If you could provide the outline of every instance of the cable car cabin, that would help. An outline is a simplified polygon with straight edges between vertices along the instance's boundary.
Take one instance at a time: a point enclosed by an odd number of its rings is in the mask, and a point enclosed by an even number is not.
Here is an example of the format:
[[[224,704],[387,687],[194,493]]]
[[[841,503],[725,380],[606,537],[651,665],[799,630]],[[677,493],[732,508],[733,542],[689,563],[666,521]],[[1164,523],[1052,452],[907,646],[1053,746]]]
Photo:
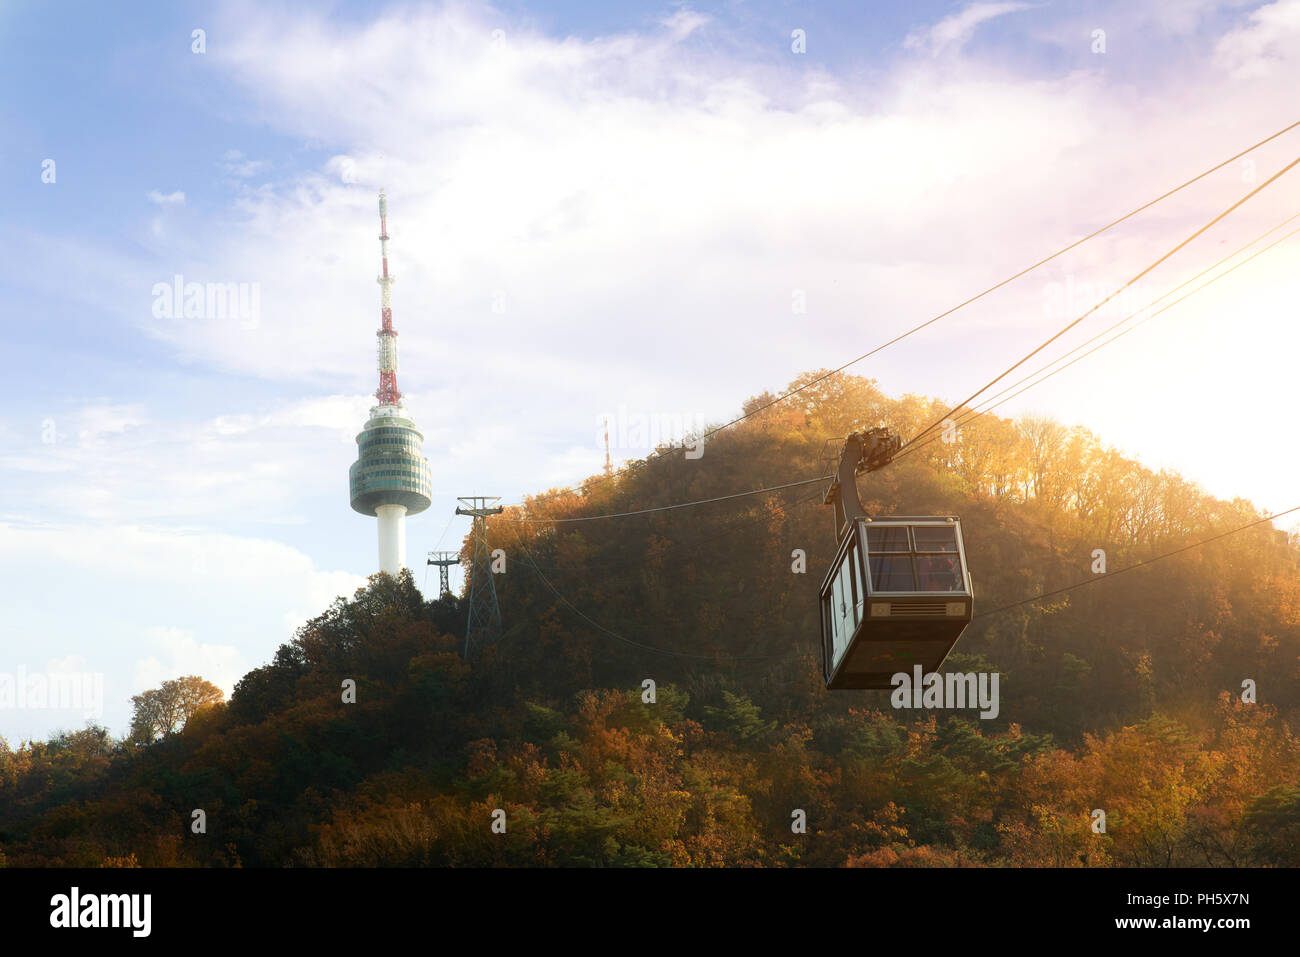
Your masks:
[[[827,689],[890,689],[892,676],[902,671],[911,674],[918,663],[926,675],[937,670],[972,618],[973,596],[965,559],[960,520],[952,516],[852,518],[821,589],[822,632],[824,673]]]

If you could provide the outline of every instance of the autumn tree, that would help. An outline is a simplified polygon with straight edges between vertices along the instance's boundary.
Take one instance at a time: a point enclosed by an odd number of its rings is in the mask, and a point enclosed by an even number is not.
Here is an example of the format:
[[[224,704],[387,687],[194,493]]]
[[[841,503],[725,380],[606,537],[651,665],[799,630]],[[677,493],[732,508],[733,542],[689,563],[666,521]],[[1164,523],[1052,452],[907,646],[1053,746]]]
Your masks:
[[[1026,445],[1027,468],[1030,487],[1035,498],[1054,505],[1059,501],[1061,488],[1052,479],[1061,475],[1057,467],[1067,445],[1068,429],[1051,419],[1042,416],[1024,415],[1017,423]]]
[[[198,710],[224,702],[224,693],[214,685],[198,676],[186,676],[178,679],[165,681],[161,686],[132,697],[133,713],[131,728],[131,739],[139,744],[149,743],[161,736],[165,740],[183,727]]]

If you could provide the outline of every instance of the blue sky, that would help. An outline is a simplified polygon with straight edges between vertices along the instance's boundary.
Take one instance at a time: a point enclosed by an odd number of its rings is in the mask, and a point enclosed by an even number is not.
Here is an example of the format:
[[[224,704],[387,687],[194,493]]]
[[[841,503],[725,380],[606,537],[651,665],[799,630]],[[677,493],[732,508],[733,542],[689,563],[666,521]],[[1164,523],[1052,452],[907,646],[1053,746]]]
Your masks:
[[[0,674],[84,671],[103,676],[102,721],[123,732],[132,694],[179,674],[200,673],[225,687],[267,659],[295,626],[362,582],[375,566],[375,525],[348,509],[346,475],[373,390],[378,258],[375,193],[388,188],[402,389],[425,436],[437,494],[432,509],[408,522],[408,562],[460,542],[465,520],[448,522],[456,495],[497,494],[509,501],[599,470],[602,417],[693,423],[730,419],[746,397],[861,353],[1299,118],[1300,1],[1158,3],[504,3],[500,4],[8,3],[0,13],[0,367],[6,399],[0,417]],[[1293,404],[1295,244],[1286,244],[1000,411],[1049,413],[1227,497],[1242,496],[1271,511],[1291,507],[1300,452],[1276,435],[1280,412]],[[1114,287],[1298,153],[1300,134],[1259,150],[1256,168],[1234,167],[858,369],[891,391],[959,398],[1045,335],[1054,288]],[[1144,284],[1155,296],[1300,209],[1300,187],[1284,179]],[[175,277],[258,289],[256,320],[155,315],[156,286]],[[83,723],[80,712],[0,706],[0,734],[12,742]]]

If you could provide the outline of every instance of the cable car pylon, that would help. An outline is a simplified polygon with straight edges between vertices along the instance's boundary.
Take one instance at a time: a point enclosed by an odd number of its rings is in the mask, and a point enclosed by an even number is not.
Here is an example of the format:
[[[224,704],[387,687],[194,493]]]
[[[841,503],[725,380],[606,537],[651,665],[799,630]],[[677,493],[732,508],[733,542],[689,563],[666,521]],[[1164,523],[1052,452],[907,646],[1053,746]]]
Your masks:
[[[502,632],[502,622],[496,593],[486,532],[486,516],[503,512],[504,507],[489,505],[499,501],[499,497],[472,496],[457,498],[465,507],[456,507],[455,514],[472,516],[473,522],[474,554],[470,570],[465,652],[464,657],[468,660],[476,647],[482,646],[498,639]]]
[[[873,519],[863,510],[856,486],[856,475],[884,467],[900,449],[899,435],[889,428],[874,428],[847,436],[835,476],[823,502],[834,506],[838,546],[836,556],[823,581],[820,594],[824,677],[827,689],[890,689],[898,673],[910,674],[919,665],[924,675],[937,671],[972,618],[973,596],[959,518],[955,516],[894,516]]]
[[[455,552],[428,552],[427,565],[439,565],[440,585],[439,597],[444,598],[452,596],[449,585],[449,567],[460,564],[460,555]]]

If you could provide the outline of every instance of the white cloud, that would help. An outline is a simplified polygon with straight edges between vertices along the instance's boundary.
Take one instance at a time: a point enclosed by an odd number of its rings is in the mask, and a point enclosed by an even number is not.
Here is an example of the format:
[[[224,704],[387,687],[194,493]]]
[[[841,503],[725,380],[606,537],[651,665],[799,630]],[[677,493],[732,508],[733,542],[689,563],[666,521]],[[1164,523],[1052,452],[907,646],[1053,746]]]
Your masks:
[[[87,405],[74,414],[72,428],[78,440],[83,443],[96,442],[107,436],[121,434],[147,423],[147,419],[142,405],[138,403],[124,404],[100,404]]]
[[[229,534],[133,525],[5,521],[0,521],[0,579],[5,582],[5,615],[0,622],[0,660],[32,669],[39,667],[36,655],[58,659],[72,671],[103,675],[104,723],[122,734],[129,723],[130,695],[183,674],[198,674],[229,692],[246,671],[271,659],[278,645],[290,639],[296,627],[321,612],[339,595],[349,596],[366,582],[363,576],[321,568],[301,550],[279,542]],[[5,715],[4,735],[47,734],[51,721],[67,723],[66,716],[31,710]],[[66,589],[75,589],[76,601],[62,598]]]
[[[957,13],[944,18],[932,26],[909,34],[904,43],[905,48],[925,51],[936,57],[952,52],[957,53],[971,38],[980,24],[1008,14],[1032,8],[1032,4],[1013,2],[977,2],[970,4]]]
[[[223,414],[198,422],[183,418],[153,419],[142,404],[93,404],[49,416],[55,442],[43,442],[44,432],[32,431],[25,445],[15,443],[0,454],[7,493],[32,508],[43,508],[46,514],[117,523],[221,523],[237,515],[250,522],[300,521],[301,498],[317,484],[329,489],[343,481],[356,451],[353,442],[373,398],[334,396],[293,402],[260,414]]]
[[[86,659],[81,654],[71,654],[61,658],[49,659],[46,664],[46,671],[51,674],[58,673],[62,674],[81,673],[86,673],[89,669]]]
[[[1106,22],[1117,26],[1122,30],[1145,24],[1153,25],[1160,31],[1176,37],[1187,37],[1211,22],[1215,15],[1225,10],[1229,11],[1256,4],[1259,0],[1148,0],[1138,5],[1121,0],[1106,12]]]
[[[94,567],[99,578],[136,579],[142,587],[200,585],[215,592],[236,585],[258,592],[275,593],[278,589],[286,602],[315,598],[323,581],[331,588],[350,582],[354,588],[364,584],[364,577],[317,570],[308,556],[290,546],[275,541],[157,526],[64,524],[29,524],[7,520],[0,524],[0,562],[19,562],[25,554],[34,562],[51,561],[73,568]]]
[[[573,421],[620,398],[645,364],[686,372],[688,355],[716,355],[734,346],[737,327],[790,342],[789,295],[816,278],[841,284],[818,297],[824,318],[839,305],[879,297],[853,264],[912,257],[934,246],[935,231],[957,243],[988,218],[988,191],[969,188],[996,176],[1006,205],[1027,207],[1026,225],[1052,217],[1035,194],[1079,167],[1066,153],[1085,141],[1089,115],[1087,84],[982,82],[969,89],[938,87],[924,75],[904,76],[884,109],[865,113],[839,85],[813,74],[804,89],[731,62],[702,66],[681,48],[690,16],[651,35],[556,41],[512,28],[503,49],[492,46],[490,25],[456,10],[390,15],[356,31],[299,18],[236,34],[223,63],[282,127],[343,148],[320,171],[240,199],[245,224],[207,252],[222,277],[261,282],[263,322],[246,336],[215,323],[141,321],[141,328],[171,344],[180,357],[270,378],[368,384],[376,302],[375,190],[389,188],[396,326],[404,333],[402,383],[448,381],[452,391],[502,396],[528,381],[556,396],[580,391],[587,406],[556,413]],[[824,341],[800,335],[790,351],[802,366],[825,354]],[[956,288],[959,276],[947,262],[933,274]],[[1060,135],[1046,141],[1038,131],[1056,124]],[[397,102],[405,120],[389,122]]]
[[[249,160],[240,150],[232,149],[223,154],[218,164],[223,171],[239,179],[246,179],[254,176],[270,166],[267,162],[258,160]]]
[[[1226,34],[1215,47],[1215,64],[1237,79],[1253,79],[1267,77],[1281,77],[1293,92],[1300,76],[1300,0],[1277,0],[1250,13],[1249,23]]]
[[[134,668],[133,694],[158,687],[165,681],[191,675],[201,676],[223,690],[228,699],[235,684],[247,670],[245,659],[238,649],[230,645],[200,643],[193,632],[181,628],[156,626],[146,629],[143,636],[146,646],[159,652],[162,656],[152,655],[136,660]]]
[[[164,194],[157,190],[151,190],[148,195],[151,202],[164,207],[175,205],[184,205],[186,197],[184,192],[180,191],[175,191],[169,194]]]
[[[667,29],[672,40],[676,41],[684,39],[704,27],[711,22],[711,17],[686,8],[682,8],[660,20],[660,24]]]

